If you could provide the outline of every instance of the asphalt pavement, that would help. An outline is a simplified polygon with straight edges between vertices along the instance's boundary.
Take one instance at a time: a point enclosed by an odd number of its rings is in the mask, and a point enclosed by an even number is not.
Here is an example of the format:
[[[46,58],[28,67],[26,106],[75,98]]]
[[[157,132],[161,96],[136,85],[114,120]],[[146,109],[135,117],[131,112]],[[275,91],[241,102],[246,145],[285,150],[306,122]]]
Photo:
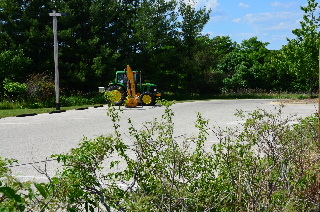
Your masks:
[[[45,180],[46,178],[33,168],[38,167],[42,169],[46,169],[50,176],[54,176],[56,171],[60,166],[51,155],[69,152],[73,148],[77,147],[79,143],[84,137],[91,138],[95,138],[101,135],[108,135],[114,133],[111,118],[107,116],[107,106],[95,108],[90,108],[83,110],[72,110],[61,113],[45,114],[39,114],[34,116],[18,117],[10,117],[0,119],[0,156],[3,158],[13,158],[19,161],[11,167],[14,174],[18,177],[25,180]],[[218,100],[177,103],[171,107],[175,115],[173,120],[175,124],[174,137],[181,137],[182,136],[189,137],[198,133],[194,126],[197,118],[197,113],[201,113],[205,118],[210,120],[210,125],[214,125],[222,127],[228,127],[237,126],[245,121],[233,115],[239,110],[248,112],[258,109],[265,109],[269,111],[276,112],[281,107],[272,100],[260,99],[262,100]],[[121,114],[120,129],[126,144],[132,145],[133,141],[128,132],[129,125],[127,120],[130,118],[138,130],[142,128],[144,122],[151,121],[155,118],[161,118],[165,108],[162,106],[157,105],[153,107],[121,108],[123,111]],[[295,115],[298,117],[305,117],[317,112],[317,104],[290,104],[283,107],[283,116]],[[216,142],[212,136],[208,142]]]

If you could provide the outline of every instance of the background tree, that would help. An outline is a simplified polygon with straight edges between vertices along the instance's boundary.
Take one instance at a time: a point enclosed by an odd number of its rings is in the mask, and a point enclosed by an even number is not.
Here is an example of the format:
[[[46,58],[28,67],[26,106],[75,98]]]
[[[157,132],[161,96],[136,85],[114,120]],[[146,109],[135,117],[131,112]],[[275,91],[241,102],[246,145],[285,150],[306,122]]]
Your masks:
[[[224,73],[226,77],[224,81],[226,89],[230,89],[234,91],[238,91],[242,89],[247,89],[266,88],[265,69],[264,67],[265,59],[268,55],[270,51],[265,47],[270,43],[259,42],[256,36],[247,40],[245,40],[232,51],[233,52],[228,53],[218,66],[218,70]]]
[[[217,36],[207,41],[209,45],[203,47],[202,51],[205,51],[203,55],[199,56],[202,58],[206,58],[206,61],[203,61],[202,65],[206,69],[203,87],[205,88],[200,90],[201,93],[214,94],[220,94],[224,85],[224,81],[225,75],[222,71],[218,69],[218,67],[229,53],[235,50],[237,45],[235,41],[234,43],[229,36]]]
[[[136,21],[133,25],[135,30],[134,36],[135,42],[134,47],[134,51],[131,55],[131,63],[137,69],[142,71],[144,78],[151,80],[153,82],[165,82],[163,75],[167,71],[160,71],[163,70],[171,70],[170,66],[174,60],[172,60],[177,43],[177,22],[178,14],[176,13],[177,1],[153,0],[143,0],[137,11]],[[168,80],[163,86],[168,83]]]
[[[209,80],[212,69],[221,57],[217,52],[222,51],[215,40],[201,34],[203,28],[209,19],[210,10],[204,8],[197,10],[192,3],[185,3],[184,1],[146,0],[133,1],[103,0],[92,1],[86,0],[77,1],[73,0],[67,1],[63,0],[49,1],[40,0],[30,1],[15,0],[15,1],[4,0],[0,2],[1,31],[0,42],[3,51],[22,52],[23,58],[30,58],[26,64],[15,64],[20,68],[12,71],[23,74],[14,74],[25,82],[29,75],[39,73],[50,73],[53,68],[53,50],[52,19],[48,14],[54,9],[58,12],[70,13],[69,17],[60,17],[58,23],[60,84],[64,91],[72,90],[91,91],[96,90],[98,86],[105,86],[114,76],[115,71],[123,68],[127,64],[133,65],[134,69],[143,71],[145,77],[156,83],[161,83],[162,88],[169,91],[184,91],[189,88],[188,93],[210,92],[211,81]]]
[[[213,38],[212,39],[213,44],[214,48],[213,47],[214,54],[214,61],[212,61],[213,63],[212,68],[216,69],[218,65],[227,54],[233,51],[237,47],[237,43],[231,40],[230,36],[217,36]]]
[[[199,93],[199,87],[203,79],[203,71],[195,59],[196,56],[199,51],[198,45],[202,46],[201,45],[202,40],[198,38],[202,37],[201,33],[203,28],[210,18],[209,15],[211,11],[204,8],[196,10],[192,2],[186,3],[184,1],[180,1],[179,13],[182,19],[179,24],[179,28],[181,29],[180,35],[181,43],[180,49],[181,62],[179,72],[179,83],[181,87],[186,88],[189,94],[195,93]]]
[[[58,22],[60,83],[64,91],[81,91],[85,92],[96,91],[98,86],[106,86],[114,77],[115,70],[123,69],[128,63],[136,70],[141,70],[145,78],[157,84],[164,91],[190,94],[219,93],[223,86],[226,90],[257,89],[301,91],[312,90],[317,78],[318,67],[319,23],[315,13],[319,6],[315,0],[309,0],[307,7],[301,7],[305,14],[301,23],[301,28],[293,31],[297,38],[292,40],[279,51],[271,51],[266,48],[268,44],[260,41],[255,37],[245,40],[239,46],[227,36],[211,38],[201,32],[209,19],[210,9],[204,8],[196,9],[193,2],[158,0],[98,0],[94,1],[86,0],[57,0],[53,1],[37,0],[1,0],[0,5],[0,75],[0,92],[3,92],[3,82],[5,78],[22,83],[26,82],[30,75],[45,73],[54,76],[52,19],[49,15],[54,8],[57,12],[71,13],[69,17],[60,17]]]
[[[48,60],[48,55],[52,56],[52,42],[48,42],[52,35],[52,26],[50,32],[47,27],[52,21],[48,15],[50,6],[49,2],[42,0],[25,0],[27,1],[17,0],[12,1],[4,0],[0,2],[1,13],[0,11],[0,32],[1,30],[0,39],[1,50],[23,51],[26,57],[32,59],[32,62],[29,67],[24,67],[24,74],[26,75],[35,72],[39,72],[46,70],[50,67],[50,63]]]
[[[4,80],[5,79],[12,81],[25,82],[28,74],[40,72],[49,68],[48,64],[50,64],[47,59],[48,55],[50,55],[48,46],[51,47],[47,41],[49,37],[48,32],[46,29],[46,25],[49,19],[48,14],[48,2],[39,0],[32,1],[12,0],[14,1],[4,0],[0,2],[0,45],[1,49],[0,56],[0,96],[3,90]]]
[[[295,81],[295,77],[291,74],[289,72],[287,67],[282,65],[283,63],[284,58],[283,57],[282,50],[271,50],[268,55],[265,59],[264,68],[264,78],[266,82],[265,87],[266,89],[270,91],[283,92],[287,91],[289,92],[293,92],[297,91],[295,86],[297,82]]]
[[[320,32],[318,31],[319,27],[319,16],[316,16],[316,11],[320,8],[316,0],[308,0],[308,5],[305,7],[301,7],[305,14],[303,17],[303,21],[300,22],[301,26],[301,29],[296,29],[291,32],[298,37],[294,39],[288,39],[288,44],[282,48],[283,57],[282,66],[286,66],[291,74],[294,75],[299,83],[299,87],[297,89],[304,91],[309,90],[310,98],[312,95],[314,85],[318,78],[318,71],[319,42]]]
[[[27,66],[28,67],[29,67],[31,63],[31,59],[28,57],[26,57],[22,49],[20,50],[10,50],[2,51],[0,54],[0,82],[3,86],[0,86],[0,99],[1,101],[4,93],[4,92],[3,88],[5,83],[5,79],[6,80],[17,82],[21,82],[24,80],[21,80],[21,76],[23,76],[23,72]]]

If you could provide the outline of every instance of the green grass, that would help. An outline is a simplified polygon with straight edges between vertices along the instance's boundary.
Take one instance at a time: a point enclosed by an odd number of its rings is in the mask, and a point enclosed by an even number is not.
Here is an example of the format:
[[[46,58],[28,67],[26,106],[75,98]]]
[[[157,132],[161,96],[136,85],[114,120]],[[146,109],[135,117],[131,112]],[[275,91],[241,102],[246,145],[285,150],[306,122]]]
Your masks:
[[[57,110],[54,108],[44,108],[30,109],[24,108],[22,109],[0,109],[0,118],[10,117],[14,117],[18,115],[27,114],[34,114],[34,113],[38,114],[45,113],[49,113]],[[72,110],[80,108],[90,107],[97,106],[95,105],[83,105],[79,106],[75,106],[65,107],[61,107],[60,110]]]
[[[203,100],[224,99],[305,99],[309,98],[309,94],[302,94],[282,93],[273,93],[253,92],[243,92],[241,93],[233,93],[214,95],[198,95],[182,94],[164,93],[162,97],[163,98],[170,101],[174,100],[178,101],[197,100]],[[317,96],[313,96],[313,98],[317,98]]]
[[[36,102],[28,100],[16,101],[12,101],[7,100],[0,102],[0,118],[9,117],[13,117],[18,115],[27,114],[32,114],[37,113],[35,114],[47,113],[51,112],[56,111],[55,107],[50,107],[53,106],[54,98],[45,102]],[[70,110],[87,107],[91,107],[99,105],[106,104],[106,101],[103,95],[94,93],[95,94],[85,94],[69,96],[68,97],[64,96],[61,97],[60,100],[62,106],[59,110]]]

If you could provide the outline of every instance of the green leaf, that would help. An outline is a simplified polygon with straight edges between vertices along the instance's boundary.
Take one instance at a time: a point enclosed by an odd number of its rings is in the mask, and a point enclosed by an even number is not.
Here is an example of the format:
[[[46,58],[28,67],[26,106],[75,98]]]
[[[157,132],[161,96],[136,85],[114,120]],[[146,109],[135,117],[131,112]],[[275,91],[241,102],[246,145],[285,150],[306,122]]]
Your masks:
[[[1,187],[0,190],[1,194],[2,193],[9,198],[15,200],[17,202],[22,202],[22,199],[20,195],[18,195],[14,189],[10,187]]]
[[[34,183],[35,186],[40,193],[44,198],[47,198],[49,196],[49,192],[46,186],[44,185],[46,184],[38,183]]]

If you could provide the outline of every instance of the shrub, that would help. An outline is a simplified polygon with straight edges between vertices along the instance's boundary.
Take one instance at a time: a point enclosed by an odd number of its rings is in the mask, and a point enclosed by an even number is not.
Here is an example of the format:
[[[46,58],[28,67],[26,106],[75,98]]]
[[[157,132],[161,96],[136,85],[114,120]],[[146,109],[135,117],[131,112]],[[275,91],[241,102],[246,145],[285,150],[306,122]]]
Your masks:
[[[55,87],[54,81],[50,76],[45,73],[40,73],[42,74],[37,73],[39,74],[34,74],[30,75],[28,81],[27,79],[28,91],[28,96],[30,101],[44,107],[50,105],[52,105],[54,101]]]
[[[264,110],[259,110],[249,113],[247,117],[240,111],[237,115],[247,118],[242,130],[218,130],[217,133],[220,137],[220,144],[213,147],[216,158],[219,162],[218,171],[225,182],[227,193],[224,199],[224,204],[223,209],[242,211],[307,211],[311,208],[316,207],[318,203],[312,200],[308,194],[309,187],[318,183],[316,177],[319,170],[319,164],[315,163],[313,167],[309,165],[315,155],[319,154],[317,143],[317,119],[315,116],[304,119],[300,119],[298,124],[291,125],[292,119],[289,117],[284,118],[280,108],[277,114],[270,113]]]
[[[299,124],[290,125],[293,117],[282,118],[281,108],[276,115],[263,110],[257,110],[247,115],[240,111],[237,115],[247,120],[241,129],[222,129],[209,127],[209,121],[205,119],[199,113],[196,123],[199,132],[197,136],[179,141],[173,136],[174,126],[172,119],[174,114],[167,103],[161,120],[145,123],[143,128],[138,130],[131,123],[130,134],[134,143],[135,158],[128,157],[130,149],[122,141],[118,122],[120,117],[112,106],[108,112],[114,122],[115,137],[102,137],[92,140],[84,140],[79,148],[73,150],[70,154],[58,155],[59,161],[63,162],[65,167],[58,179],[64,193],[68,193],[68,197],[62,196],[64,202],[68,202],[69,211],[78,211],[96,208],[119,211],[306,211],[317,207],[319,196],[313,196],[314,192],[318,193],[318,163],[312,163],[318,156],[318,148],[316,144],[317,126],[316,117],[311,117],[304,119],[299,119]],[[212,146],[211,151],[206,150],[204,146],[210,129],[218,137],[220,142]],[[118,170],[114,168],[118,165],[125,168]],[[104,159],[109,159],[107,164]]]
[[[246,114],[242,111],[238,111],[237,115],[247,121],[240,127],[223,129],[218,127],[210,127],[208,120],[198,113],[195,126],[198,130],[198,134],[189,138],[174,138],[174,131],[173,112],[170,107],[171,103],[162,101],[165,111],[161,118],[144,123],[143,127],[138,129],[128,120],[130,126],[129,133],[134,145],[130,147],[123,142],[119,124],[120,114],[115,107],[109,107],[108,114],[113,121],[114,135],[102,136],[95,139],[88,139],[84,138],[79,147],[73,149],[67,154],[54,155],[63,165],[63,169],[46,184],[34,184],[33,190],[28,190],[35,198],[24,197],[24,207],[29,208],[38,208],[44,211],[64,210],[69,211],[93,211],[97,210],[112,211],[269,211],[310,211],[319,209],[319,147],[317,143],[317,115],[298,120],[298,124],[292,124],[296,117],[283,117],[280,106],[279,112],[275,114],[259,109]],[[209,133],[213,133],[219,141],[207,150],[205,146]]]
[[[21,101],[26,97],[27,89],[27,84],[24,83],[14,82],[8,79],[5,79],[3,83],[4,91],[4,97],[10,101]]]
[[[87,94],[75,93],[71,95],[64,95],[60,97],[61,104],[65,107],[79,105],[77,106],[85,105],[104,104],[106,103],[106,99],[104,98],[103,94],[97,93]]]
[[[30,184],[26,183],[22,183],[16,180],[12,175],[11,171],[7,166],[13,163],[14,161],[15,160],[8,159],[4,159],[0,157],[0,180],[1,178],[0,185],[0,211],[24,211],[26,208],[26,204],[27,206],[26,199],[31,196],[29,196],[30,194],[29,190],[30,186]]]

